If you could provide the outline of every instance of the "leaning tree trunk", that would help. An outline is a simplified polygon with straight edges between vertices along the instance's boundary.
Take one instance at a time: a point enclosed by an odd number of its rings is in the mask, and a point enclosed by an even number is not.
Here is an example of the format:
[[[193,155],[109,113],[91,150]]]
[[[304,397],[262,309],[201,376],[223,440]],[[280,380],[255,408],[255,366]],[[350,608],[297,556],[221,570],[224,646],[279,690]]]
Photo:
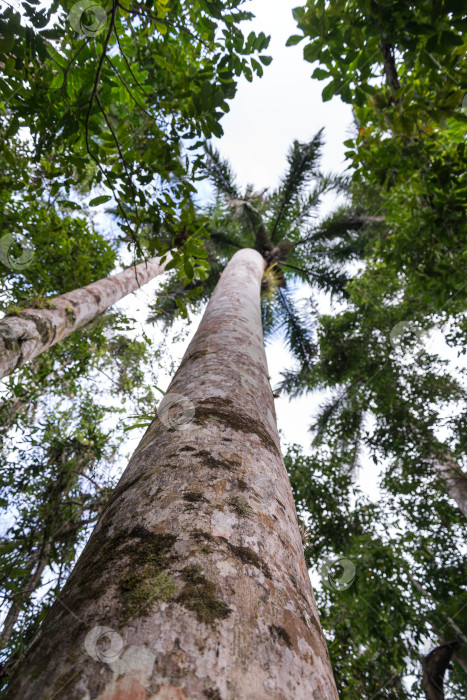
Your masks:
[[[148,282],[163,272],[170,259],[168,253],[163,264],[158,257],[131,267],[119,273],[49,300],[49,309],[26,309],[18,315],[4,317],[0,322],[0,379],[66,337],[75,330],[86,324],[119,300]]]
[[[47,615],[41,631],[12,677],[5,698],[26,700],[52,698],[100,700],[337,700],[337,693],[307,571],[291,489],[281,455],[262,337],[259,300],[264,261],[253,249],[238,251],[226,268],[156,417],[141,441],[60,596]]]

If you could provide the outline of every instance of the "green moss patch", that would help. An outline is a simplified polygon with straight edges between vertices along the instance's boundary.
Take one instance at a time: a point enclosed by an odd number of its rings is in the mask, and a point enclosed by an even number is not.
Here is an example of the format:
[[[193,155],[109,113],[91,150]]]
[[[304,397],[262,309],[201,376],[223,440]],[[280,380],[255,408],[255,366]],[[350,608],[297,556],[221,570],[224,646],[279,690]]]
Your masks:
[[[195,491],[185,491],[183,494],[183,499],[188,502],[191,503],[198,503],[203,501],[206,502],[207,500],[203,495],[201,492]]]
[[[212,623],[216,620],[220,619],[224,619],[230,615],[232,611],[223,601],[217,598],[215,594],[216,588],[214,583],[205,577],[199,565],[193,565],[185,568],[181,573],[182,577],[186,583],[176,600],[187,609],[195,613],[199,621],[206,623]]]
[[[176,584],[172,577],[162,572],[156,572],[155,568],[148,565],[145,569],[128,577],[121,582],[120,587],[124,600],[124,622],[135,616],[143,616],[151,611],[155,603],[167,602],[172,600],[177,589]]]
[[[120,596],[120,612],[122,623],[137,614],[142,616],[148,614],[156,602],[166,601],[175,594],[175,584],[165,573],[167,566],[174,558],[170,551],[176,540],[176,536],[168,533],[155,533],[140,525],[127,530],[121,529],[111,536],[108,535],[109,526],[105,526],[91,538],[81,559],[75,574],[63,590],[63,601],[72,608],[78,610],[81,604],[86,604],[102,595],[108,590],[109,580],[115,580],[115,576],[120,574],[118,585]]]
[[[231,496],[223,500],[228,504],[234,508],[238,515],[245,516],[250,516],[254,514],[254,511],[249,504],[245,499],[239,496]]]

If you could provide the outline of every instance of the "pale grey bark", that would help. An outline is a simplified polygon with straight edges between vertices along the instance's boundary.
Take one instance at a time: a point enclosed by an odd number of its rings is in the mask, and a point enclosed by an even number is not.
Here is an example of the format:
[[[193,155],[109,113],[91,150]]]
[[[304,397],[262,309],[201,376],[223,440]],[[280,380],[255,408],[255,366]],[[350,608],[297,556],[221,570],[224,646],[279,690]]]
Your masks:
[[[154,419],[133,456],[60,597],[46,617],[42,629],[11,680],[5,698],[95,700],[337,700],[337,693],[305,562],[292,493],[281,454],[263,344],[260,313],[260,287],[264,266],[263,258],[252,249],[237,252],[222,275],[200,325],[168,390],[175,403]]]
[[[430,462],[433,470],[443,484],[448,496],[456,503],[463,515],[467,518],[467,477],[454,457],[447,450],[442,456],[431,459]]]
[[[93,319],[119,300],[163,272],[171,256],[167,255],[165,262],[161,263],[159,258],[155,258],[81,288],[57,297],[50,299],[50,308],[42,309],[26,309],[17,315],[7,316],[0,321],[0,379],[38,355]]]

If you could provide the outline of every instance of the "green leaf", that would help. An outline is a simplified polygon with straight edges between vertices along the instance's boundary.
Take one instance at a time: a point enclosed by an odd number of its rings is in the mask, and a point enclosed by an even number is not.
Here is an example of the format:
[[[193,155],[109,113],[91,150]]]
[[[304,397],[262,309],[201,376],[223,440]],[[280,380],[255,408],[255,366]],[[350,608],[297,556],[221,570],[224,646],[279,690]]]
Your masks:
[[[304,47],[303,51],[304,59],[307,61],[312,63],[318,59],[322,49],[322,45],[320,41],[315,41],[309,44]]]
[[[56,74],[52,80],[50,85],[51,89],[57,89],[61,88],[64,80],[64,73],[60,72]]]
[[[318,67],[313,71],[312,78],[314,78],[320,80],[324,79],[329,77],[330,73],[327,71],[323,69]]]
[[[185,258],[183,266],[184,266],[184,270],[189,280],[193,279],[194,273],[194,269],[192,264],[189,258]]]
[[[322,98],[323,102],[329,101],[334,95],[335,86],[334,81],[333,79],[328,85],[326,85],[322,92]]]
[[[95,198],[90,201],[89,204],[90,207],[94,207],[105,203],[111,200],[112,196],[107,195],[103,195]]]
[[[292,15],[294,19],[298,22],[302,19],[305,13],[305,8],[303,7],[297,7],[293,9],[292,10]]]
[[[287,39],[286,44],[287,47],[296,45],[305,38],[304,35],[292,35]]]

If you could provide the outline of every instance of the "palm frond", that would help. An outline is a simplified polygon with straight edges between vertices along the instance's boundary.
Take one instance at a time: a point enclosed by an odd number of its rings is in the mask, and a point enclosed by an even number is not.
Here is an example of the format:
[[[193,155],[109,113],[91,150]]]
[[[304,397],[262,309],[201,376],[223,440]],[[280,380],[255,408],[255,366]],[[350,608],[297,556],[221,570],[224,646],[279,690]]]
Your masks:
[[[295,204],[297,199],[302,196],[306,185],[317,172],[317,165],[319,160],[323,129],[321,129],[309,143],[302,143],[295,141],[290,149],[287,157],[289,168],[278,189],[272,196],[271,234],[271,239],[273,243],[286,236],[282,234],[283,223],[287,213]]]
[[[282,379],[274,389],[275,392],[281,394],[285,394],[291,398],[296,398],[302,396],[309,391],[308,382],[310,373],[310,369],[307,367],[300,367],[302,368],[287,370],[281,372]]]
[[[317,352],[317,346],[314,339],[311,323],[311,316],[298,309],[296,304],[289,295],[286,290],[279,288],[277,298],[276,312],[277,316],[277,321],[275,327],[275,332],[280,330],[284,332],[285,340],[289,349],[302,366],[312,366]]]
[[[355,393],[347,389],[340,392],[322,403],[318,413],[310,429],[314,434],[313,445],[322,445],[324,439],[329,440],[331,436],[341,448],[354,453],[354,463],[356,467],[362,441],[362,432],[364,413]]]
[[[205,143],[205,149],[206,157],[204,163],[204,171],[211,181],[219,197],[229,197],[233,199],[240,199],[241,196],[236,184],[233,170],[230,164],[227,160],[222,158],[218,150],[213,147],[211,143]]]

